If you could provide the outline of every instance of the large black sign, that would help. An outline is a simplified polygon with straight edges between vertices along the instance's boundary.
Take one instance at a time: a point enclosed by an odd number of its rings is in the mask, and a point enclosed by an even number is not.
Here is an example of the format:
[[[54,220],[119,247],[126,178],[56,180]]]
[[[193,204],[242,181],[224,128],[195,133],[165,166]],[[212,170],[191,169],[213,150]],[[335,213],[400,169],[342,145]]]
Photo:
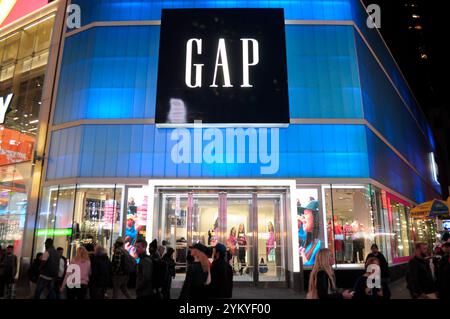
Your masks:
[[[167,9],[162,11],[156,114],[156,123],[161,126],[183,126],[199,121],[211,125],[238,124],[287,125],[289,121],[289,113],[284,20],[283,9]]]

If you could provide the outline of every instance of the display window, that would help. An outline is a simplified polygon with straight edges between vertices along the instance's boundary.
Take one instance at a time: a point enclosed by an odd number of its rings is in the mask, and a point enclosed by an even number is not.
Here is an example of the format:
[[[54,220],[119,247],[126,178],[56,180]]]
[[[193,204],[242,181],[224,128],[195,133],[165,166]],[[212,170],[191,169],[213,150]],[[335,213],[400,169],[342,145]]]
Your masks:
[[[434,247],[438,238],[438,234],[436,221],[433,219],[414,219],[412,218],[410,222],[412,227],[412,241],[415,243],[421,242],[422,243],[427,243],[429,247]]]
[[[113,185],[100,185],[96,186],[82,185],[61,185],[61,186],[45,188],[43,192],[43,199],[38,218],[38,223],[35,236],[35,253],[43,251],[45,239],[50,237],[54,239],[55,246],[64,248],[68,257],[72,256],[80,245],[88,245],[92,247],[99,244],[111,255],[114,243],[119,236],[123,236],[123,214],[121,209],[124,187]]]
[[[335,262],[339,265],[363,265],[365,261],[366,256],[370,251],[370,247],[375,241],[375,237],[374,216],[372,206],[372,196],[369,186],[337,185],[328,185],[323,187],[326,205],[327,233],[328,245],[334,253]]]
[[[407,261],[412,254],[412,238],[409,214],[410,204],[391,194],[387,193],[388,208],[393,236],[391,238],[392,254],[393,262],[396,263]]]

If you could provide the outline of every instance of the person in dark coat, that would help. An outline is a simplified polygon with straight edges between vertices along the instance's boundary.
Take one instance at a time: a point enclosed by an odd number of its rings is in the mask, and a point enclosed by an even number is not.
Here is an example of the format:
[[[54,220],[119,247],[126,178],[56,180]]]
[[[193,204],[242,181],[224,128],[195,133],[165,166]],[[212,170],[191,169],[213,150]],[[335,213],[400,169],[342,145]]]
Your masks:
[[[94,254],[91,260],[91,276],[89,281],[90,285],[90,299],[105,299],[106,290],[110,287],[112,287],[112,264],[107,255],[103,247],[98,244],[95,248]]]
[[[138,239],[135,244],[139,259],[139,262],[137,266],[136,289],[136,299],[144,299],[155,300],[156,298],[153,286],[152,277],[153,279],[153,262],[151,257],[147,254],[147,250],[148,244],[144,239]]]
[[[209,263],[207,255],[208,253],[208,248],[200,243],[198,243],[190,247],[191,255],[195,260],[188,265],[186,276],[180,295],[180,300],[200,300],[208,298],[208,290],[206,286],[208,280],[209,270]]]
[[[381,277],[383,282],[387,284],[389,281],[390,276],[389,271],[389,266],[387,261],[384,255],[380,252],[378,247],[377,244],[372,244],[371,249],[371,253],[368,254],[366,258],[366,266],[368,260],[373,257],[377,258],[379,260],[379,264],[381,272]]]
[[[432,272],[428,258],[428,245],[424,243],[417,243],[415,246],[415,256],[410,260],[408,264],[406,277],[407,281],[407,287],[413,299],[437,299],[437,291],[435,282],[433,277]]]
[[[361,276],[356,282],[354,289],[354,295],[352,299],[361,300],[385,300],[390,299],[391,295],[388,284],[381,280],[381,271],[380,262],[377,257],[369,257],[366,262],[366,273]],[[368,278],[373,274],[367,270],[370,265],[378,265],[380,268],[380,282],[379,280],[380,287],[368,287]]]
[[[226,246],[220,243],[217,243],[213,250],[214,261],[211,266],[211,282],[209,286],[209,296],[212,298],[232,298],[233,280],[233,271],[231,265],[227,261]]]
[[[445,300],[450,301],[450,242],[442,244],[443,255],[439,263],[438,274],[438,278],[437,283],[438,281],[439,298]]]
[[[37,253],[35,258],[28,269],[27,275],[28,277],[30,289],[30,298],[33,298],[35,293],[36,285],[39,278],[40,272],[41,261],[43,254],[44,253]]]
[[[8,245],[6,251],[6,255],[3,259],[3,279],[6,289],[5,295],[7,299],[15,299],[15,278],[17,273],[18,267],[18,260],[16,255],[14,255],[14,248],[12,245]]]
[[[172,279],[174,279],[176,275],[176,267],[175,269],[176,264],[174,258],[173,260],[174,249],[171,247],[167,247],[167,251],[166,252],[162,258],[166,263],[168,268],[167,278],[166,278],[164,286],[162,289],[162,296],[164,300],[169,300],[170,298],[170,293],[172,281]]]

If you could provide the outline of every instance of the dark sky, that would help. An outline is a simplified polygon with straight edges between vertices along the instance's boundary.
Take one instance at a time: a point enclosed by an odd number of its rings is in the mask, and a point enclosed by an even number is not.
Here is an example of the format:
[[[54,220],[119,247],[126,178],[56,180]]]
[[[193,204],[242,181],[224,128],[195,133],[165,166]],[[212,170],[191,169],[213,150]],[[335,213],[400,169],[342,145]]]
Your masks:
[[[366,5],[373,3],[380,5],[381,9],[381,32],[425,113],[432,128],[437,142],[437,160],[439,167],[439,177],[445,200],[448,195],[450,156],[450,104],[449,99],[450,87],[450,61],[447,47],[450,43],[450,34],[445,30],[450,29],[449,11],[442,6],[448,1],[435,0],[364,0]],[[418,25],[422,26],[422,30],[414,29]],[[426,54],[427,58],[422,58],[422,54]],[[413,14],[420,17],[414,19]],[[414,3],[416,7],[410,7]]]

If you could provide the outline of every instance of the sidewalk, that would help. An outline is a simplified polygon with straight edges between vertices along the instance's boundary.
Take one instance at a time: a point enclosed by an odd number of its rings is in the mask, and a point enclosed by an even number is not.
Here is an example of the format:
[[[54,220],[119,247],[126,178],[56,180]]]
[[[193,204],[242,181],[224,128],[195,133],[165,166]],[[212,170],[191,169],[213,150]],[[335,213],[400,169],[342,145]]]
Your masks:
[[[238,287],[233,290],[233,299],[305,299],[305,294],[297,293],[291,289],[283,288],[267,288],[245,287]],[[409,292],[406,287],[406,280],[403,278],[390,284],[390,287],[392,295],[392,299],[410,299]],[[23,287],[17,289],[16,296],[17,294],[17,299],[27,299],[29,291]],[[172,299],[177,299],[181,291],[181,288],[173,288],[171,293]],[[131,295],[134,296],[134,291],[130,290]],[[108,291],[108,295],[111,296],[111,291]]]

